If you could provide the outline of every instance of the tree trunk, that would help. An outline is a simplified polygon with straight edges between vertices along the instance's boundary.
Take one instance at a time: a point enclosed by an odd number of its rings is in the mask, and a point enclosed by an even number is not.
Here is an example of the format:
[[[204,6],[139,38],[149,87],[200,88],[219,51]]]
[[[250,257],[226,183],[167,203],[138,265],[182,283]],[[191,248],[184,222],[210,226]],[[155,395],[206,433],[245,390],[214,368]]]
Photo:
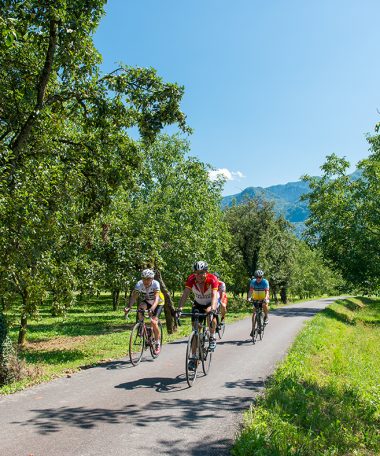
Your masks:
[[[23,314],[21,317],[20,330],[19,328],[18,343],[19,347],[25,346],[27,327],[27,318],[26,314]]]
[[[25,345],[27,328],[27,319],[28,297],[28,292],[25,290],[22,294],[22,312],[20,326],[18,338],[18,345],[19,347],[23,347]]]
[[[161,290],[163,294],[165,299],[164,304],[164,309],[166,322],[166,326],[168,334],[172,334],[173,332],[177,331],[176,323],[173,317],[174,309],[171,297],[169,292],[165,284],[162,279],[160,271],[156,269],[155,275],[155,279],[159,281]]]
[[[281,300],[283,304],[287,304],[287,291],[285,287],[282,287],[280,291]]]
[[[118,308],[119,303],[120,289],[115,289],[117,290],[113,290],[112,294],[113,302],[113,309],[115,312]]]

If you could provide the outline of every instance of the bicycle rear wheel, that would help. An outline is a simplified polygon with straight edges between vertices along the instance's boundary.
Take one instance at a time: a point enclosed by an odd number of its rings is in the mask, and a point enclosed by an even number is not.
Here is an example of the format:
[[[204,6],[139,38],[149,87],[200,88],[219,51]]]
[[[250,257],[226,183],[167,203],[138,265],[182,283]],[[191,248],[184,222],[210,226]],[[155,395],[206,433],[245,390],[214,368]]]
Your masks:
[[[143,323],[138,322],[133,327],[130,335],[129,354],[130,359],[131,363],[135,366],[139,364],[142,358],[145,345],[145,338],[144,327]]]
[[[191,387],[196,378],[199,360],[199,342],[197,334],[193,331],[189,337],[186,353],[186,379],[189,387]],[[198,347],[195,351],[195,356],[192,352],[192,347],[194,343]],[[193,366],[189,366],[190,362]]]
[[[205,376],[206,375],[207,375],[209,371],[211,363],[212,356],[212,352],[209,349],[209,342],[210,334],[208,330],[205,330],[203,334],[202,335],[202,340],[200,346],[200,358],[202,362],[202,368]]]
[[[150,342],[150,349],[151,355],[155,360],[159,355],[161,353],[155,353],[155,340],[154,335],[153,333]],[[159,320],[158,325],[158,326],[160,334],[160,346],[162,350],[163,336],[163,330],[161,322]]]

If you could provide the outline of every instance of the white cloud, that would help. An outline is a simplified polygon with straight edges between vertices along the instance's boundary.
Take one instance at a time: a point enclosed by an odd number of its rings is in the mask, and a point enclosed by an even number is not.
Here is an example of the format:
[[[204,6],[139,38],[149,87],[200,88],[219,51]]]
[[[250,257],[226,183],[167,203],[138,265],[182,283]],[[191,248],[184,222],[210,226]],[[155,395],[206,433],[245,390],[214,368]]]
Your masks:
[[[238,171],[234,172],[229,170],[225,168],[220,168],[220,169],[209,171],[209,176],[211,180],[215,180],[220,176],[224,177],[227,181],[231,181],[240,179],[245,177],[245,176],[242,172]]]

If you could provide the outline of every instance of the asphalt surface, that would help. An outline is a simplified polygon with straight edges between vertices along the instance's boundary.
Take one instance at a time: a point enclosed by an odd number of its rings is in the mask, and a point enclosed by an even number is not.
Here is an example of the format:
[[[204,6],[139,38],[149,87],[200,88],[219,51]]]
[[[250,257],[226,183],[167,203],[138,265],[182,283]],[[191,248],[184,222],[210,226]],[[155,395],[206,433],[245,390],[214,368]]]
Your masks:
[[[157,455],[228,455],[242,420],[242,414],[249,406],[253,398],[263,390],[266,380],[274,371],[277,364],[285,355],[304,322],[335,300],[331,298],[307,302],[280,308],[271,312],[264,339],[253,345],[248,335],[250,331],[250,319],[246,319],[227,326],[223,339],[219,341],[213,357],[209,375],[200,374],[192,388],[188,387],[185,377],[185,365],[186,339],[181,340],[165,345],[159,358],[153,362],[148,351],[140,365],[133,368],[127,358],[82,371],[67,378],[63,378],[8,396],[0,397],[0,456],[113,456],[136,454],[140,456]]]

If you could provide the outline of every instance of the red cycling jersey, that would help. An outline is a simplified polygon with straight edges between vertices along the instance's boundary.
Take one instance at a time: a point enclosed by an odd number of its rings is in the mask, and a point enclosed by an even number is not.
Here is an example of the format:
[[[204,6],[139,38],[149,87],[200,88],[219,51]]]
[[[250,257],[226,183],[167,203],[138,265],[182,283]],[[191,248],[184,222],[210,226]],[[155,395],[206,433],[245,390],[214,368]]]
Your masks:
[[[191,289],[195,297],[195,301],[199,304],[203,305],[207,305],[211,304],[212,298],[212,290],[218,290],[218,280],[213,274],[207,273],[205,281],[201,284],[197,283],[195,274],[191,274],[188,278],[185,285],[187,288]]]

